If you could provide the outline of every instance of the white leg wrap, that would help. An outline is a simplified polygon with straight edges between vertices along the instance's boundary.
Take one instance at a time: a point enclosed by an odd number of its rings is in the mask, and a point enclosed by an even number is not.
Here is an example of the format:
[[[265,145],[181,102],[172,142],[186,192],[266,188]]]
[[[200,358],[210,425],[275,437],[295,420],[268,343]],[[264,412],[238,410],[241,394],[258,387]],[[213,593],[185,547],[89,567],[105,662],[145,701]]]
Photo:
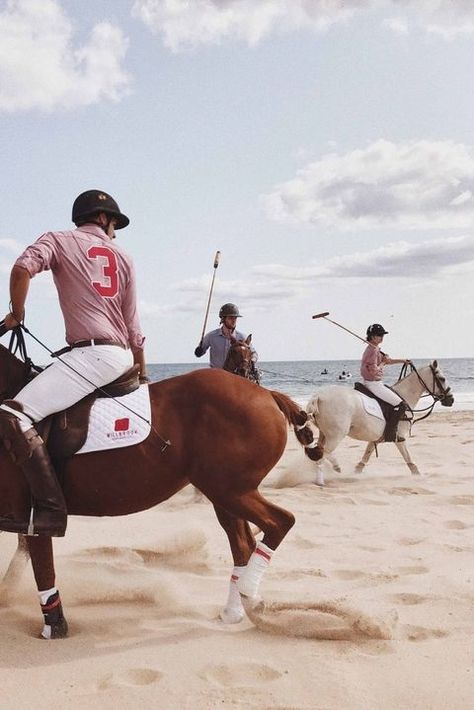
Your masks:
[[[225,607],[221,613],[220,617],[224,623],[230,624],[239,623],[245,614],[237,584],[238,580],[246,568],[245,566],[234,566],[229,585],[229,589],[227,601]]]
[[[44,605],[52,595],[56,594],[58,590],[57,590],[56,586],[52,588],[47,590],[42,591],[38,591],[39,600],[41,605]]]
[[[252,554],[243,574],[240,577],[237,583],[237,586],[240,593],[248,597],[254,598],[258,595],[259,587],[265,572],[269,564],[274,551],[263,543],[258,541],[255,551]]]
[[[41,605],[45,605],[51,596],[57,593],[58,589],[54,587],[47,590],[42,591],[38,591],[39,600]],[[51,637],[51,626],[47,624],[44,624],[41,634],[41,637],[49,640]]]

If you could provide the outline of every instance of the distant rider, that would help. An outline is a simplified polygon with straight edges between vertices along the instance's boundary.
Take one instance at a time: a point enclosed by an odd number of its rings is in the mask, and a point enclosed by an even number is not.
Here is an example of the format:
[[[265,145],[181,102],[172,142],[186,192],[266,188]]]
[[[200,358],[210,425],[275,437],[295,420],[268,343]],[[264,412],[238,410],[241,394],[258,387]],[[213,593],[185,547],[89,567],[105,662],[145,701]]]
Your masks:
[[[383,369],[385,365],[400,364],[409,364],[411,360],[403,359],[393,359],[380,351],[380,345],[388,332],[379,323],[369,325],[366,332],[368,344],[362,356],[360,373],[363,379],[364,386],[377,397],[392,405],[393,409],[387,422],[384,437],[386,441],[400,441],[404,439],[397,436],[398,423],[407,409],[406,404],[403,399],[390,388],[383,383]]]
[[[236,330],[237,318],[242,317],[237,306],[232,303],[226,303],[219,309],[220,327],[206,334],[194,351],[195,357],[202,357],[210,348],[210,368],[223,368],[228,353],[231,345],[231,338],[241,341],[246,340],[246,335]],[[252,345],[251,347],[252,355],[252,363],[257,363],[258,355]]]

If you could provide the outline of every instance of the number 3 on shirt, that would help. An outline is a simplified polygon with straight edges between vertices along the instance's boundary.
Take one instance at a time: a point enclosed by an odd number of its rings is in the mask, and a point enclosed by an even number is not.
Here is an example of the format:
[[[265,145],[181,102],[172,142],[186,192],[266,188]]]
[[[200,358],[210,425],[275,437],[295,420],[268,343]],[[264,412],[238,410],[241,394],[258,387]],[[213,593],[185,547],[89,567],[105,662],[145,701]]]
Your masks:
[[[101,281],[92,281],[92,285],[97,292],[102,296],[107,298],[111,298],[117,295],[119,289],[118,274],[118,268],[116,258],[114,253],[110,248],[101,246],[93,246],[88,249],[87,253],[88,259],[99,259],[102,270],[101,277]]]

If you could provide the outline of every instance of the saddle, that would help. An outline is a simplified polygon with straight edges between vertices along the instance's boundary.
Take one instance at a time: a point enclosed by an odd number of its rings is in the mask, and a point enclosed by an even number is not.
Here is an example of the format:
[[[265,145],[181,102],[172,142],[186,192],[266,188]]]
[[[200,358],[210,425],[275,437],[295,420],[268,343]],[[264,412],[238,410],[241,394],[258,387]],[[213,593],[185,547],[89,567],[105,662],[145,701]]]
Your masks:
[[[393,410],[393,406],[388,403],[375,395],[367,388],[363,384],[359,382],[354,382],[354,389],[371,398],[376,400],[379,404],[381,408],[384,417],[387,422],[390,417]]]
[[[96,399],[104,397],[119,397],[133,392],[140,386],[139,379],[140,365],[134,365],[131,369],[109,384],[93,392],[67,409],[49,416],[37,424],[36,428],[46,444],[51,459],[58,460],[70,457],[83,446],[87,438],[91,408]]]

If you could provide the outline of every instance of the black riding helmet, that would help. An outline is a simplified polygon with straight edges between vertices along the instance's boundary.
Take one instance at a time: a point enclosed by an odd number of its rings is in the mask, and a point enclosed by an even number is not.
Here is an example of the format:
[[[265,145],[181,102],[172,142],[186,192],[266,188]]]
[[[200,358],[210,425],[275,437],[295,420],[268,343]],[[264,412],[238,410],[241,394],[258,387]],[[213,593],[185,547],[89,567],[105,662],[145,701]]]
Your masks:
[[[229,316],[242,317],[237,306],[232,303],[227,303],[222,305],[219,311],[219,317],[222,321],[225,317]]]
[[[129,225],[129,218],[121,212],[117,202],[109,195],[106,192],[98,190],[89,190],[82,193],[75,199],[72,209],[72,221],[78,226],[87,222],[89,219],[102,212],[116,219],[117,221],[115,228],[120,229]]]
[[[376,323],[371,325],[367,328],[366,335],[367,333],[367,338],[369,338],[373,336],[383,336],[388,333],[381,324]]]

